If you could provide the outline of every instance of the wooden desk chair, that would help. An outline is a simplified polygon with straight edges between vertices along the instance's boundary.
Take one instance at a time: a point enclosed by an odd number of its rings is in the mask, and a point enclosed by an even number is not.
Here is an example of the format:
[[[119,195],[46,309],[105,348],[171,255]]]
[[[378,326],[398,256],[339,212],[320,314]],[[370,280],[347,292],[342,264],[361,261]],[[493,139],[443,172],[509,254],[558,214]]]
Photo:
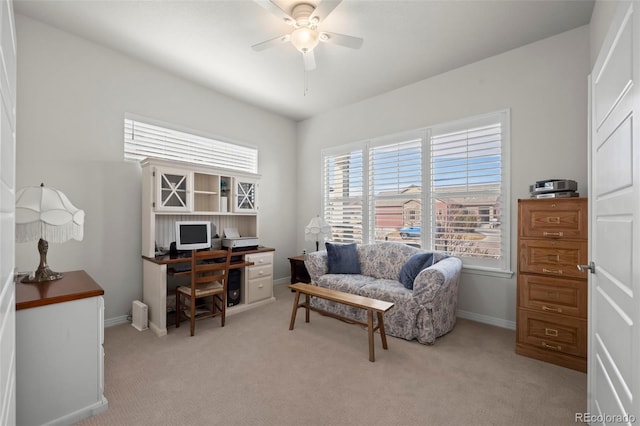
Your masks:
[[[180,286],[176,288],[176,328],[180,326],[183,316],[189,318],[191,337],[195,331],[195,320],[217,316],[221,316],[221,327],[225,326],[227,286],[229,269],[232,252],[230,248],[226,250],[216,250],[192,251],[191,270],[191,286]]]

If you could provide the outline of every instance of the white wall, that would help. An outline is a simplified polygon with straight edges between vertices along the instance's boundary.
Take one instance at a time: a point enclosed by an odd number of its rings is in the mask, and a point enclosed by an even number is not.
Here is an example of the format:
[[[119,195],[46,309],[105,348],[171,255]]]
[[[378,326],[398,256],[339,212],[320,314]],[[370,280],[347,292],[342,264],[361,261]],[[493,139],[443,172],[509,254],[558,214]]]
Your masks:
[[[585,26],[396,90],[301,122],[298,129],[299,154],[298,159],[298,228],[321,210],[320,152],[324,148],[449,121],[506,108],[511,108],[511,189],[512,270],[516,271],[517,198],[527,198],[529,185],[537,180],[549,178],[569,178],[577,181],[580,193],[587,195],[587,77],[589,66],[589,28]],[[514,327],[516,300],[516,280],[475,275],[464,273],[459,298],[459,308],[466,316],[509,327]],[[309,247],[298,231],[298,248]]]
[[[295,222],[295,169],[283,166],[295,163],[295,122],[221,95],[113,51],[21,15],[17,15],[18,65],[17,188],[43,183],[63,191],[77,207],[85,210],[86,217],[84,241],[50,245],[48,259],[51,268],[58,271],[85,269],[105,290],[106,320],[121,317],[129,312],[132,300],[141,299],[141,172],[138,164],[123,161],[123,121],[126,111],[258,147],[261,183],[259,227],[261,244],[276,248],[275,279],[289,276],[288,256],[295,252],[295,227],[282,225]],[[33,270],[38,264],[36,242],[16,245],[16,266],[19,271]]]

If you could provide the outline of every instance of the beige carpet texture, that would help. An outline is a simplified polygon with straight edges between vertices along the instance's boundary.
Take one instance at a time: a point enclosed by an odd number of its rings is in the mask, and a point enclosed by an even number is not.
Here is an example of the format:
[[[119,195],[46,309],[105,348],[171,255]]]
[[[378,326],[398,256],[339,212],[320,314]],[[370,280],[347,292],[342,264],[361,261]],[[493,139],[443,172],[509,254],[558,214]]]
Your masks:
[[[81,425],[447,425],[575,425],[576,414],[587,410],[587,376],[582,373],[515,354],[515,332],[459,318],[455,329],[429,346],[388,336],[388,350],[383,350],[379,334],[375,334],[375,362],[368,361],[367,329],[312,312],[310,323],[304,323],[304,310],[298,310],[295,330],[288,330],[294,294],[285,286],[275,286],[276,303],[227,317],[226,325],[221,329],[219,318],[197,321],[195,335],[190,338],[187,323],[179,328],[169,327],[167,336],[158,338],[149,330],[140,332],[127,323],[105,329],[105,396],[109,402],[108,411],[77,423]]]

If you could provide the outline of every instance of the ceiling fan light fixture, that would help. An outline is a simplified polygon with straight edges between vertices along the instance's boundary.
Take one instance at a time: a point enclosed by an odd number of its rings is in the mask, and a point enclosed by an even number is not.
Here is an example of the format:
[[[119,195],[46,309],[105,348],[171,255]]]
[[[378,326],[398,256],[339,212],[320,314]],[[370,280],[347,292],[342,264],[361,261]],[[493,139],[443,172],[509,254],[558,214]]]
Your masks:
[[[312,29],[308,27],[302,27],[293,31],[290,36],[290,40],[292,44],[296,47],[296,49],[303,53],[311,51],[318,45],[320,36],[317,30]]]

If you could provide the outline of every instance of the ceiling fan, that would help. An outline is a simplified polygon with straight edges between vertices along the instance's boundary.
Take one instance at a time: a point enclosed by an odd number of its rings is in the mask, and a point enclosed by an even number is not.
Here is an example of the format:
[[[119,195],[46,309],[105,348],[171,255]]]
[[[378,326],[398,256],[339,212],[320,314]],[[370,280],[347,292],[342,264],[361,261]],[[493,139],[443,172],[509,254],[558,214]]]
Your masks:
[[[320,41],[335,44],[354,49],[359,49],[363,43],[363,38],[319,30],[320,23],[340,4],[342,0],[321,0],[317,7],[307,3],[298,3],[293,6],[290,14],[285,11],[272,0],[253,0],[294,28],[291,32],[269,40],[251,46],[254,51],[261,51],[282,43],[291,42],[295,48],[303,54],[305,71],[316,69],[315,57],[313,51]]]

